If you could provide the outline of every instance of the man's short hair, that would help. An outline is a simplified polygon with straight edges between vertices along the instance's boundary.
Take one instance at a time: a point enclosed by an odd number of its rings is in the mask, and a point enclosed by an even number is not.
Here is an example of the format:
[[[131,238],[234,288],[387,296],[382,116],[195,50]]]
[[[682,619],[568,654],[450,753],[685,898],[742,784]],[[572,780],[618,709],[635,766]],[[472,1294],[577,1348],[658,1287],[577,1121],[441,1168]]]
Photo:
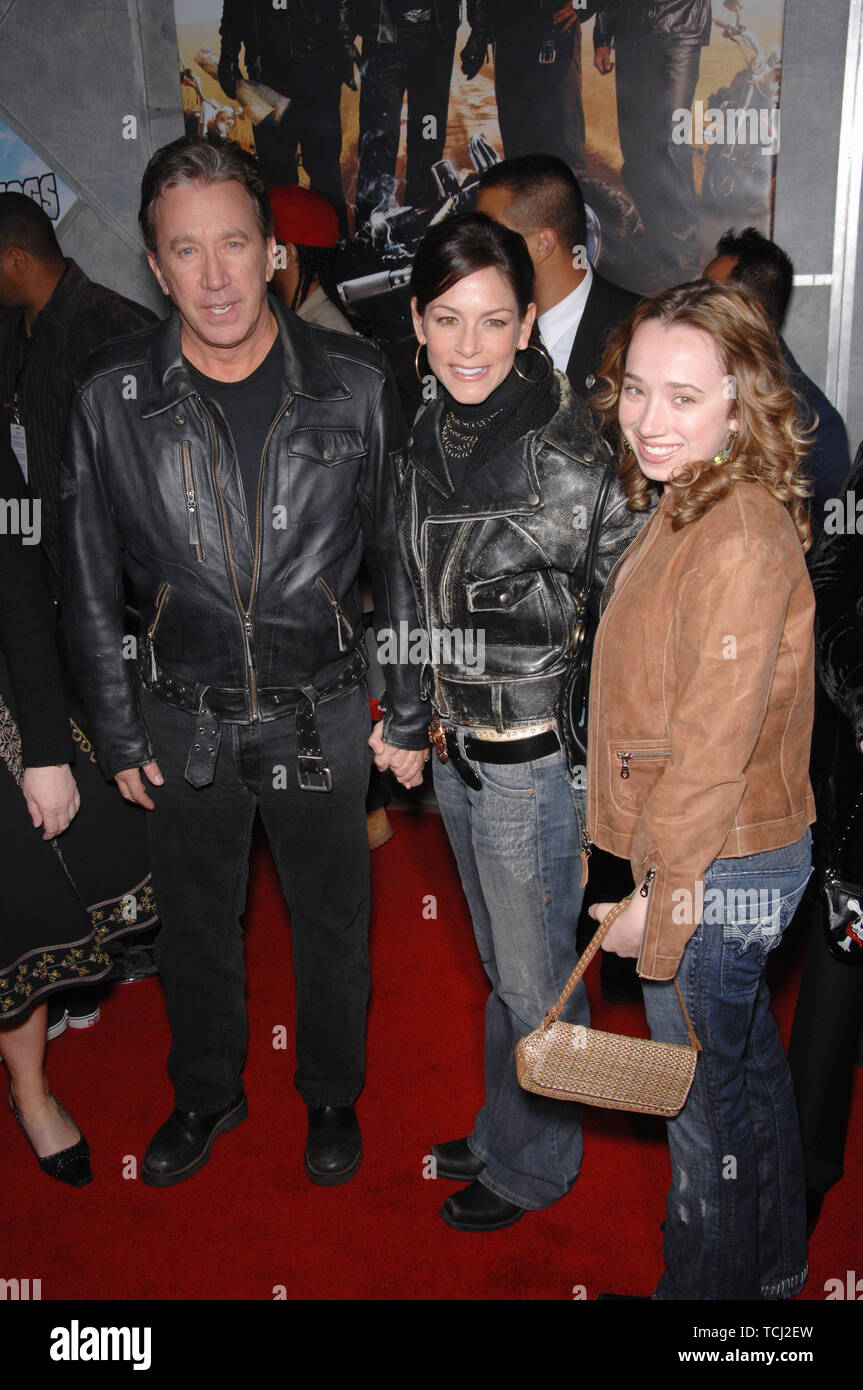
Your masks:
[[[157,250],[155,227],[155,202],[169,188],[186,182],[201,181],[206,184],[233,181],[240,183],[252,199],[262,236],[266,239],[273,234],[273,218],[265,185],[256,159],[235,142],[212,141],[200,136],[183,136],[158,150],[151,158],[143,174],[139,223],[146,249],[155,255]]]
[[[578,181],[569,166],[560,157],[544,154],[529,154],[508,159],[492,166],[480,180],[480,191],[501,187],[511,192],[514,198],[507,211],[507,219],[522,235],[529,235],[544,226],[550,226],[567,248],[586,247],[587,231],[584,200]]]
[[[18,192],[2,192],[0,196],[0,254],[12,247],[20,248],[41,261],[54,262],[62,260],[63,256],[50,219],[44,211],[32,198]]]
[[[717,243],[716,255],[734,257],[737,262],[729,277],[730,282],[747,286],[760,300],[778,333],[785,317],[793,285],[793,265],[787,254],[775,243],[764,236],[754,227],[750,226],[738,234],[734,228],[729,229]]]

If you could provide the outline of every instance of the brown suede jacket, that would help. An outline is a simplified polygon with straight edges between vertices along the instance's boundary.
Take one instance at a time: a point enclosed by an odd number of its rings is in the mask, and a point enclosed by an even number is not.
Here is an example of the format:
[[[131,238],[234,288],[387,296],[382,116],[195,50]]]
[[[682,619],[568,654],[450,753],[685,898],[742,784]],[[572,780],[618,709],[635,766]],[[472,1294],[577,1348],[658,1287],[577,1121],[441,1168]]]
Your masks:
[[[650,895],[649,912],[637,968],[643,977],[662,980],[674,977],[686,943],[698,924],[699,882],[713,859],[746,856],[794,844],[815,818],[808,768],[813,709],[813,595],[797,533],[788,511],[758,483],[741,483],[697,521],[673,532],[666,493],[653,518],[621,558],[606,587],[592,664],[588,773],[588,834],[599,847],[630,860],[636,885]]]

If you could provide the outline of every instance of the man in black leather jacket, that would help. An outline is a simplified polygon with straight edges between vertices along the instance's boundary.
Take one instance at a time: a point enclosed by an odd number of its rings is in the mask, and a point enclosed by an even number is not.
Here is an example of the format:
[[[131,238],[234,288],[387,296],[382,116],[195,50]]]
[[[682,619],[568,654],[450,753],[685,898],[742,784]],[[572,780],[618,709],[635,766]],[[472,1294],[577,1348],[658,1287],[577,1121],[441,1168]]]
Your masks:
[[[165,323],[97,352],[78,376],[64,476],[64,587],[69,639],[101,764],[127,799],[146,807],[163,928],[156,952],[173,1032],[169,1066],[177,1107],[147,1148],[141,1176],[159,1187],[182,1181],[206,1163],[215,1137],[236,1126],[248,1113],[241,1080],[246,1041],[242,933],[250,837],[256,810],[260,811],[291,912],[297,985],[297,1085],[310,1110],[305,1169],[312,1181],[329,1186],[353,1177],[362,1155],[354,1104],[363,1084],[369,887],[364,801],[369,769],[369,721],[357,570],[364,554],[379,605],[392,627],[417,621],[395,534],[390,452],[402,443],[403,426],[394,387],[378,351],[362,340],[307,325],[266,296],[275,247],[269,204],[254,160],[239,148],[185,137],[155,154],[143,178],[141,224],[152,270],[176,307]],[[383,759],[405,785],[419,784],[427,745],[416,668],[388,666]],[[124,633],[118,595],[124,566],[146,626],[137,643]]]
[[[711,28],[711,0],[612,0],[598,7],[594,29],[595,67],[604,76],[612,71],[611,51],[616,52],[616,87],[619,139],[623,159],[622,178],[638,207],[656,266],[656,290],[695,275],[701,260],[696,232],[697,219],[691,146],[672,141],[674,112],[691,108],[699,72],[701,48],[709,43]]]

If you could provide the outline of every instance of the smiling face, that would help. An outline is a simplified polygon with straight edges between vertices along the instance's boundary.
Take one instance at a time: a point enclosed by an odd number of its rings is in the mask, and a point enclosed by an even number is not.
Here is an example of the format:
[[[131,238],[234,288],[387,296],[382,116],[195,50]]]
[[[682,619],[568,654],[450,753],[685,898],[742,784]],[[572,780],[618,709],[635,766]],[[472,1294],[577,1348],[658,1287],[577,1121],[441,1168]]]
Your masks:
[[[618,409],[620,427],[646,477],[664,483],[678,474],[686,465],[710,460],[720,452],[729,430],[736,432],[739,423],[732,415],[733,401],[728,390],[729,379],[708,335],[688,325],[665,325],[651,318],[637,328],[630,343]]]
[[[156,255],[148,254],[149,263],[163,291],[170,295],[182,318],[181,342],[184,354],[201,370],[217,379],[233,379],[236,370],[267,349],[274,333],[266,293],[273,270],[274,238],[263,239],[250,194],[235,180],[207,184],[199,180],[184,182],[166,189],[155,202]]]
[[[411,304],[414,327],[419,342],[426,344],[430,369],[456,400],[465,404],[480,404],[507,377],[513,365],[516,351],[527,346],[536,313],[535,305],[531,302],[525,315],[521,317],[512,284],[498,269],[489,267],[467,275],[426,307],[421,316],[417,313],[416,298]]]

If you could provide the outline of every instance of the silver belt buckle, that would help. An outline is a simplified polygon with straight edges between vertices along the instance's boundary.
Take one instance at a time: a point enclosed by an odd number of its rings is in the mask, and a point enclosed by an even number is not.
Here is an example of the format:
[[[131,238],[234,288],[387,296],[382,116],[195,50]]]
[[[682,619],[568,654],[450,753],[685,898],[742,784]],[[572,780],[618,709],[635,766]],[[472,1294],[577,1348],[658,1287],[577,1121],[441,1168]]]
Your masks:
[[[403,17],[406,22],[413,23],[417,23],[428,22],[432,17],[432,13],[430,9],[421,9],[417,8],[406,12]]]

